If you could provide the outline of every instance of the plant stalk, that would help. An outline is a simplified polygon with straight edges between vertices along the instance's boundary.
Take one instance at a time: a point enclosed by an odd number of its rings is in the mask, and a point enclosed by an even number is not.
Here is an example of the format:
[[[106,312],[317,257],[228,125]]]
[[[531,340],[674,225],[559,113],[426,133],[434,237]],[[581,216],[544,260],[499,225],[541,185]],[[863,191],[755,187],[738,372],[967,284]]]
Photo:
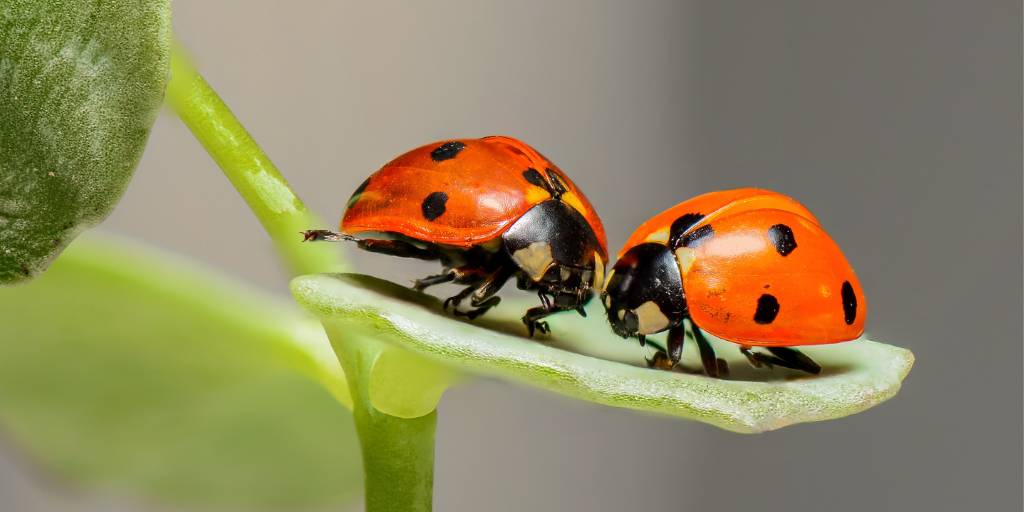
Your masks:
[[[398,418],[375,410],[367,400],[357,399],[353,410],[361,447],[365,476],[365,511],[370,512],[429,512],[432,507],[432,493],[435,432],[437,415],[436,410],[423,417],[411,419]]]
[[[417,418],[400,418],[377,410],[370,401],[370,376],[379,357],[387,348],[383,342],[359,336],[343,326],[327,322],[325,327],[346,373],[354,405],[353,412],[361,447],[365,476],[365,512],[429,512],[432,508],[432,496],[435,435],[437,415],[436,410]],[[341,332],[348,332],[344,337],[336,336]]]
[[[302,244],[302,231],[325,225],[308,210],[273,163],[217,94],[191,64],[183,49],[176,44],[172,52],[172,75],[167,92],[167,102],[215,161],[245,201],[272,239],[286,264],[293,275],[340,271],[344,269],[339,249],[335,244]]]
[[[295,275],[340,271],[345,269],[336,244],[302,244],[301,231],[317,228],[323,225],[304,205],[275,166],[221,99],[190,63],[182,48],[175,45],[172,54],[172,78],[168,86],[167,102],[208,152],[246,202],[273,240],[279,253]],[[381,412],[372,405],[369,392],[373,366],[385,348],[381,342],[351,335],[334,336],[328,328],[333,348],[345,372],[353,402],[353,414],[361,444],[364,465],[366,512],[423,512],[432,510],[432,495],[436,410],[417,418],[402,418]]]

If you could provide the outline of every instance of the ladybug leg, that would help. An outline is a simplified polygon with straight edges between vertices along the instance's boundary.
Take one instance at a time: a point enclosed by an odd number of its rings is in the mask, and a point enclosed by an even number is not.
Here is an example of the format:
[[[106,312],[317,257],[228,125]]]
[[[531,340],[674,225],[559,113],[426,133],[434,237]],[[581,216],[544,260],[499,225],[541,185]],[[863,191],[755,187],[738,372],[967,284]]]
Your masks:
[[[775,363],[780,366],[803,371],[808,373],[818,375],[821,371],[821,367],[809,357],[796,349],[785,347],[769,347],[768,350],[783,362]]]
[[[675,366],[681,359],[685,340],[685,328],[680,322],[680,324],[669,329],[667,337],[668,357],[670,362],[669,369]]]
[[[750,347],[746,346],[741,346],[740,351],[747,359],[751,366],[755,368],[761,368],[767,366],[769,369],[773,367],[775,358],[765,354],[752,352]]]
[[[479,285],[470,285],[455,295],[446,299],[443,303],[443,309],[447,310],[450,308],[456,310],[463,300],[475,292]]]
[[[457,316],[463,316],[471,320],[472,320],[482,315],[492,308],[500,303],[500,297],[494,296],[481,302],[471,301],[475,309],[463,312],[458,310],[453,311],[453,314]]]
[[[481,282],[468,287],[457,295],[446,300],[444,305],[446,310],[450,304],[456,307],[467,297],[472,297],[470,302],[474,309],[464,312],[454,308],[453,313],[457,316],[464,316],[472,320],[479,316],[500,303],[500,298],[495,295],[515,271],[510,267],[501,267]]]
[[[557,304],[553,293],[549,291],[539,290],[538,297],[541,303],[539,307],[530,308],[522,318],[523,323],[527,326],[529,336],[533,337],[536,332],[546,334],[550,332],[548,323],[541,319],[556,313],[564,311],[575,311],[586,317],[585,311],[581,305],[570,306]],[[527,289],[535,284],[531,283],[525,284],[521,282],[520,289]]]
[[[776,366],[798,370],[813,374],[819,374],[821,370],[820,366],[807,356],[795,349],[784,347],[766,347],[772,355],[750,351],[750,347],[741,347],[740,350],[745,355],[752,366],[759,368],[766,366],[770,369]]]
[[[483,314],[500,303],[501,298],[495,295],[503,286],[514,272],[514,267],[501,267],[487,278],[475,291],[472,295],[471,300],[471,304],[475,309],[466,313],[466,315],[469,319],[473,319]]]
[[[353,238],[352,239],[357,242],[359,248],[370,252],[381,253],[401,257],[413,258],[425,260],[433,260],[437,259],[441,256],[433,247],[427,248],[422,248],[410,243],[400,240],[360,239]]]
[[[434,285],[453,281],[457,278],[458,272],[454,269],[449,269],[444,273],[436,275],[428,276],[424,278],[415,280],[413,284],[413,289],[417,291],[423,291],[428,287]]]
[[[700,354],[703,368],[708,376],[716,378],[723,377],[728,375],[728,366],[724,359],[716,358],[713,348],[704,336],[700,328],[691,320],[691,330],[695,341],[698,347]]]
[[[332,242],[343,241],[349,241],[356,242],[359,248],[371,252],[382,253],[400,257],[408,257],[429,260],[439,259],[440,254],[433,248],[422,248],[408,242],[397,240],[363,239],[347,234],[334,232],[327,230],[308,230],[303,232],[303,241],[328,241]]]
[[[307,230],[300,233],[303,235],[303,242],[310,241],[328,241],[332,242],[341,241],[358,241],[358,239],[350,235],[335,232],[327,230]]]
[[[546,310],[552,309],[552,304],[550,299],[545,295],[543,291],[539,291],[538,296],[541,302],[541,306]]]
[[[550,304],[549,307],[541,306],[528,309],[526,313],[522,318],[523,323],[527,326],[529,336],[533,337],[536,331],[544,334],[550,333],[550,329],[548,323],[542,320],[544,318],[550,315],[564,311],[573,311],[577,308],[568,308],[560,307]]]
[[[536,331],[545,334],[550,332],[547,322],[541,321],[541,319],[557,311],[552,308],[546,308],[542,306],[528,309],[526,313],[522,318],[523,323],[527,326],[529,336],[533,337]]]

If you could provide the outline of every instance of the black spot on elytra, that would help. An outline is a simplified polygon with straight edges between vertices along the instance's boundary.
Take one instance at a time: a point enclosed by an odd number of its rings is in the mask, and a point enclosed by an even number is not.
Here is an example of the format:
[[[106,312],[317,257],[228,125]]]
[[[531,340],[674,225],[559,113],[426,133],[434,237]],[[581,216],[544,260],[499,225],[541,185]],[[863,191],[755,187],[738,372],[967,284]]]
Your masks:
[[[675,220],[670,227],[669,234],[669,246],[673,249],[686,245],[686,240],[692,240],[692,236],[688,238],[684,237],[685,232],[703,219],[704,215],[697,213],[686,213]]]
[[[546,173],[547,177],[552,186],[552,194],[556,199],[560,197],[568,190],[557,174],[551,168],[546,168]]]
[[[431,152],[431,157],[436,163],[454,158],[466,147],[464,143],[457,141],[451,141],[443,144],[435,149]]]
[[[784,257],[791,253],[798,246],[791,228],[783,224],[777,224],[770,227],[768,231],[768,235],[779,254]]]
[[[687,213],[678,218],[673,222],[672,229],[680,232],[684,232],[704,218],[704,215],[699,213]]]
[[[780,307],[778,300],[773,295],[767,294],[763,294],[758,298],[757,308],[754,317],[754,321],[759,324],[769,324],[774,321],[779,311]]]
[[[530,183],[536,186],[547,189],[548,185],[539,171],[533,168],[527,168],[522,174],[525,179]]]
[[[841,295],[843,306],[845,324],[850,325],[856,320],[857,303],[857,299],[852,286],[849,281],[844,281],[841,288]]]
[[[423,216],[428,220],[433,221],[445,213],[446,209],[446,201],[449,199],[446,193],[438,191],[430,194],[423,200],[421,207]]]
[[[676,248],[680,246],[682,241],[681,238],[686,231],[699,221],[704,218],[704,215],[697,213],[688,213],[681,216],[674,221],[670,227],[669,245],[673,248]]]
[[[712,237],[714,233],[713,227],[709,224],[700,227],[684,235],[682,239],[682,247],[690,247],[698,245],[706,239]]]
[[[347,203],[347,207],[351,207],[358,200],[360,196],[365,190],[368,186],[371,181],[368,177],[353,193],[350,197]]]

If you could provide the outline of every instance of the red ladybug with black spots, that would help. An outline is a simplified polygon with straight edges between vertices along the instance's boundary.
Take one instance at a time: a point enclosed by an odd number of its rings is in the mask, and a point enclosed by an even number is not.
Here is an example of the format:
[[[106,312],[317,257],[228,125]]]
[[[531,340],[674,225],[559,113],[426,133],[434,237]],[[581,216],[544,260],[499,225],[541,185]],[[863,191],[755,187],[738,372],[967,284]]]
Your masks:
[[[494,136],[477,139],[448,140],[422,146],[397,157],[368,178],[349,199],[338,233],[316,229],[305,232],[305,240],[351,240],[364,250],[404,257],[441,261],[444,272],[415,281],[414,287],[417,291],[439,283],[452,282],[467,285],[460,293],[445,300],[444,306],[456,314],[474,319],[499,303],[500,298],[495,295],[508,279],[515,277],[519,289],[536,291],[542,304],[527,311],[523,319],[531,337],[535,331],[549,332],[545,317],[558,311],[575,310],[585,316],[583,307],[603,283],[607,249],[604,227],[590,202],[559,168],[527,144],[509,137]]]
[[[718,359],[701,331],[737,344],[754,367],[775,365],[818,374],[821,366],[792,347],[848,341],[863,334],[867,303],[856,275],[840,250],[810,211],[791,197],[765,190],[746,188],[705,194],[678,204],[645,222],[629,237],[605,283],[602,297],[612,329],[622,337],[636,337],[643,346],[647,335],[667,331],[667,353],[659,350],[649,365],[671,370],[680,360],[686,335],[684,321],[688,320],[706,373],[714,377],[728,372],[723,360]],[[759,346],[768,353],[752,350]]]

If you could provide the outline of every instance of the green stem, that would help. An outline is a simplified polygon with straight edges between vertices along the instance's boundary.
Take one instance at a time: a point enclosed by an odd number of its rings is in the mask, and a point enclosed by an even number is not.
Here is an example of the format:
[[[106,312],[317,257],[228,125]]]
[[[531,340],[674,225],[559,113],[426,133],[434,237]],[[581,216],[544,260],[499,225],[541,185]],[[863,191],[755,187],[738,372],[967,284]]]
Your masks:
[[[353,413],[360,441],[365,475],[365,511],[370,512],[429,512],[432,507],[434,444],[437,414],[435,410],[425,415],[413,418],[402,418],[384,413],[374,407],[370,398],[370,378],[381,355],[387,348],[382,342],[361,337],[345,326],[326,322],[325,326],[347,376],[354,406]],[[345,336],[335,335],[345,331]]]
[[[193,67],[180,47],[175,46],[172,55],[172,76],[167,93],[168,103],[210,154],[262,224],[293,273],[299,275],[343,270],[341,259],[334,244],[301,244],[301,231],[324,226],[307,209],[275,166],[216,93]],[[370,399],[370,385],[373,368],[386,348],[381,342],[350,335],[331,336],[332,345],[345,371],[353,401],[353,413],[363,453],[366,508],[367,512],[402,511],[430,511],[432,504],[433,465],[436,410],[415,418],[403,418],[384,413],[374,407]],[[415,394],[423,390],[410,388],[409,393]]]
[[[365,511],[370,512],[429,512],[432,506],[434,444],[437,415],[436,411],[422,417],[411,419],[398,418],[376,411],[366,400],[355,400],[354,416],[362,450],[365,478]]]
[[[272,162],[212,88],[193,67],[182,49],[176,45],[172,54],[172,78],[167,89],[167,102],[208,152],[246,202],[275,243],[279,253],[294,275],[339,271],[343,269],[338,248],[332,244],[302,244],[301,231],[324,227],[323,222],[311,214]]]

